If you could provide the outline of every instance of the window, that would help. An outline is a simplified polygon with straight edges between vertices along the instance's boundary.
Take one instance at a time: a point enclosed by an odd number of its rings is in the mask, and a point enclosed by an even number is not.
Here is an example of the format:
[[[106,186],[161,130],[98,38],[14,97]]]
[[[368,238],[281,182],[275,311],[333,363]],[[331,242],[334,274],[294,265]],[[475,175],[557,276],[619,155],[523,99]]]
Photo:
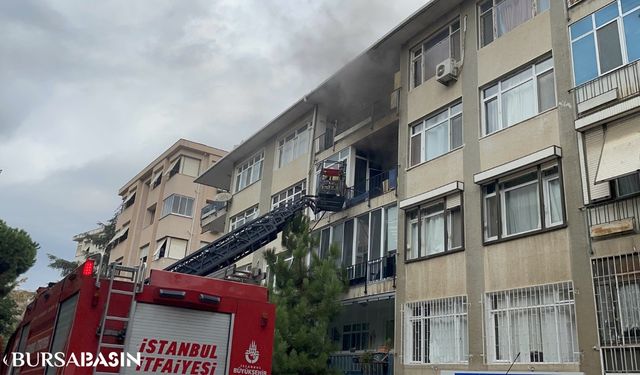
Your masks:
[[[390,254],[388,253],[397,251],[397,229],[398,231],[397,221],[398,217],[397,206],[394,206],[389,207],[385,208],[385,253]]]
[[[278,168],[282,168],[284,166],[307,152],[309,144],[309,124],[305,124],[304,126],[290,133],[278,141]]]
[[[483,110],[483,135],[487,135],[508,127],[532,117],[555,106],[556,102],[554,73],[553,68],[553,59],[550,58],[533,65],[493,85],[482,90]]]
[[[616,196],[621,198],[631,196],[640,193],[640,173],[633,174],[617,178],[614,181]]]
[[[618,0],[569,26],[571,42],[575,85],[580,85],[623,65],[640,59],[640,3],[636,0]]]
[[[153,224],[154,220],[155,220],[156,208],[156,204],[153,204],[153,205],[148,208],[147,208],[145,217],[144,222],[145,227],[149,226],[149,225]]]
[[[264,156],[264,152],[260,152],[246,161],[242,164],[236,168],[236,174],[235,191],[237,192],[243,189],[261,179],[261,175],[262,171]]]
[[[405,308],[405,364],[424,364],[463,363],[468,361],[467,307],[466,296],[458,296],[449,298],[434,300],[406,303]]]
[[[599,336],[605,373],[640,373],[640,357],[638,357],[638,345],[640,345],[640,256],[637,252],[602,258],[591,259]]]
[[[463,224],[461,204],[461,194],[457,193],[440,200],[430,202],[407,212],[407,232],[406,236],[407,250],[405,255],[407,260],[411,260],[434,255],[462,248],[463,229]]]
[[[164,203],[162,217],[166,216],[170,214],[182,215],[183,216],[192,217],[193,211],[194,198],[187,197],[175,194],[172,194],[164,200]]]
[[[462,103],[458,103],[416,124],[411,127],[410,146],[410,165],[413,166],[437,157],[461,146],[463,142],[462,131]]]
[[[483,2],[479,6],[480,21],[479,26],[480,46],[483,47],[512,30],[521,24],[524,23],[536,15],[548,10],[550,5],[550,0],[488,0]]]
[[[123,200],[122,209],[123,210],[127,209],[128,208],[134,204],[135,200],[136,193],[137,192],[133,191]]]
[[[574,293],[571,281],[557,284],[539,286],[488,293],[486,297],[486,317],[488,358],[488,362],[523,363],[564,363],[577,362],[580,355],[577,341],[576,330]],[[518,352],[520,356],[516,359]]]
[[[157,242],[157,246],[153,259],[156,260],[163,258],[182,259],[186,254],[188,242],[187,240],[170,237],[167,237]]]
[[[155,189],[158,185],[159,186],[162,180],[162,169],[159,170],[155,172],[154,173],[152,180],[151,178],[150,185],[151,189]]]
[[[169,178],[179,173],[193,177],[197,177],[199,174],[200,161],[201,160],[185,156],[180,156],[172,163],[167,173],[169,174]]]
[[[490,241],[558,226],[564,223],[563,199],[562,194],[562,183],[559,176],[559,165],[554,162],[536,168],[483,185],[484,229],[486,241]]]
[[[283,204],[289,204],[304,195],[305,195],[305,191],[306,183],[307,182],[303,181],[277,194],[272,197],[272,209],[276,208]]]
[[[354,323],[352,324],[348,324],[343,326],[343,331],[342,350],[345,351],[364,350],[369,348],[369,323]]]
[[[255,206],[235,216],[230,219],[230,230],[232,231],[250,221],[258,217],[258,208],[259,207]]]
[[[411,51],[411,87],[413,88],[418,86],[424,82],[435,76],[437,65],[450,58],[459,61],[461,52],[460,43],[460,22],[457,20],[451,24],[434,36],[422,43]]]
[[[147,263],[148,259],[149,248],[149,244],[147,244],[140,248],[139,255],[140,264],[144,264]]]
[[[50,349],[50,353],[64,352],[66,347],[71,329],[73,324],[79,293],[76,293],[59,304],[53,338]],[[49,375],[49,374],[53,375],[57,373],[58,368],[52,366],[48,366],[45,374]]]

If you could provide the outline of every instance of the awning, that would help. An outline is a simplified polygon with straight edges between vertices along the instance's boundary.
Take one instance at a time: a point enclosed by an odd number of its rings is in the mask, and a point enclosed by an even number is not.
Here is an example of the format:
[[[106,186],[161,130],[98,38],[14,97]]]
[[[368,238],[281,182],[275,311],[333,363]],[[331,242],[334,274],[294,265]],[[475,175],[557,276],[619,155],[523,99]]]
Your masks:
[[[128,203],[131,202],[134,198],[136,193],[135,191],[131,193],[130,193],[123,202],[123,206],[126,207],[130,204]]]
[[[536,165],[548,160],[562,156],[562,149],[558,146],[551,146],[520,158],[475,174],[474,175],[474,182],[477,184],[482,184],[486,182],[520,170],[526,168]]]
[[[178,157],[176,160],[175,159],[165,173],[165,175],[168,175],[177,165],[180,162],[181,158],[182,157]]]
[[[163,255],[166,255],[166,248],[167,238],[164,238],[159,242],[156,250],[153,255],[153,260],[157,260],[160,258],[160,254],[163,248],[165,248],[165,254]]]
[[[162,170],[160,170],[156,172],[151,181],[150,184],[152,187],[156,185],[157,181],[161,178],[162,174]]]
[[[637,120],[606,127],[605,138],[601,156],[596,175],[596,183],[612,180],[636,172],[640,170],[640,125]]]
[[[126,228],[123,228],[115,234],[113,238],[109,241],[107,245],[111,245],[113,243],[117,241],[127,233],[129,229],[129,227],[124,227]]]
[[[347,299],[342,300],[341,303],[344,306],[354,304],[360,304],[378,301],[388,300],[391,299],[395,299],[395,292],[394,291],[372,295],[368,295]]]
[[[457,181],[453,182],[448,184],[440,187],[400,201],[399,206],[402,209],[408,208],[427,201],[450,194],[457,191],[464,191],[464,186],[463,182]]]

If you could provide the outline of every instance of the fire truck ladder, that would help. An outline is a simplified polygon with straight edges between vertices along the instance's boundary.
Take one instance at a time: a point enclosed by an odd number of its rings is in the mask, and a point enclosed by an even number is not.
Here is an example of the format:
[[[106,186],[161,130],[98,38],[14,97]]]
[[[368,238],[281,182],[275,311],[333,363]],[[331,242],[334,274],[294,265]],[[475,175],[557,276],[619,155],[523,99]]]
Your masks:
[[[206,276],[227,267],[276,239],[278,234],[295,215],[308,207],[316,212],[316,197],[310,196],[303,196],[288,204],[282,205],[228,233],[210,244],[169,266],[164,270],[201,276]]]
[[[96,356],[105,348],[124,350],[124,344],[118,343],[111,343],[103,341],[105,337],[118,337],[122,342],[135,305],[135,295],[143,290],[145,267],[143,263],[140,267],[128,267],[117,264],[109,265],[108,276],[109,281],[107,297],[100,324],[96,333],[98,336],[98,346]],[[109,307],[114,303],[113,298],[117,295],[124,295],[130,297],[129,306],[126,316],[121,316],[109,315]],[[114,279],[118,278],[124,281],[131,281],[133,285],[127,283],[124,285],[130,285],[131,289],[119,289],[114,288]],[[106,329],[107,323],[113,321],[122,322],[125,329],[121,330]],[[94,370],[94,374],[104,374]],[[116,285],[123,285],[119,283]]]

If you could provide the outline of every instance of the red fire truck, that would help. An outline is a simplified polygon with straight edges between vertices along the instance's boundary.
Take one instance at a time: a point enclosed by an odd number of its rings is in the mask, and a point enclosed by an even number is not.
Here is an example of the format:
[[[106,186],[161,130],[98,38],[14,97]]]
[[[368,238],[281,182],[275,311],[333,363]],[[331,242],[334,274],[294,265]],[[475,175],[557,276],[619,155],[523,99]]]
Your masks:
[[[93,260],[89,260],[73,273],[54,285],[39,290],[35,299],[28,307],[16,333],[9,339],[2,374],[107,374],[111,373],[134,374],[245,374],[270,375],[275,317],[275,307],[268,302],[267,288],[254,285],[152,269],[149,280],[143,281],[141,269],[113,265],[109,277],[100,279],[96,276]]]
[[[34,301],[29,305],[17,330],[9,341],[0,368],[0,374],[158,374],[193,374],[270,375],[275,321],[275,307],[268,302],[267,288],[259,286],[206,277],[226,269],[245,256],[273,241],[295,215],[310,207],[315,212],[341,210],[345,200],[344,165],[335,163],[328,167],[322,166],[317,196],[304,196],[290,203],[282,205],[226,234],[210,244],[180,260],[163,270],[152,270],[149,278],[145,279],[144,264],[141,269],[111,264],[106,278],[99,277],[103,272],[94,269],[94,261],[90,259],[73,273],[46,288],[40,288]]]

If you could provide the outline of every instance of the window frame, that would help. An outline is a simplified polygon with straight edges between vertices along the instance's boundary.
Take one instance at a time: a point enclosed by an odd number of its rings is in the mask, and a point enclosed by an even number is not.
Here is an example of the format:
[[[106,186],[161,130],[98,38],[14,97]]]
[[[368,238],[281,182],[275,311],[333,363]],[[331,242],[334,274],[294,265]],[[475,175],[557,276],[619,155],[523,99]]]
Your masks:
[[[408,263],[430,259],[466,250],[465,249],[465,239],[464,230],[465,226],[464,215],[464,199],[462,190],[444,196],[427,201],[415,206],[409,207],[405,209],[405,243],[404,262]],[[422,254],[423,247],[422,242],[423,222],[425,217],[432,217],[439,214],[443,214],[443,251],[425,255]],[[451,213],[459,210],[461,217],[461,234],[462,236],[460,246],[453,248],[451,246],[451,228],[449,227],[451,223]],[[417,237],[417,245],[418,249],[416,257],[410,258],[410,254],[415,250],[411,246],[411,236],[409,230],[414,230],[410,228],[414,222],[416,223]],[[442,205],[444,210],[423,216],[423,212],[438,205]],[[453,205],[447,208],[447,201],[450,199],[457,199],[459,195],[459,204]],[[412,216],[413,213],[417,213],[414,219]]]
[[[240,227],[250,221],[256,219],[259,215],[259,211],[258,204],[254,206],[249,208],[233,216],[229,220],[229,231],[232,231]],[[241,224],[237,224],[237,223],[242,220]],[[252,217],[252,215],[256,215]]]
[[[264,167],[264,150],[263,150],[256,153],[235,167],[234,179],[233,184],[235,194],[243,190],[261,180]],[[260,165],[257,172],[257,176],[254,180],[254,169],[256,165]],[[248,171],[246,176],[244,184],[242,183],[243,177],[242,172]]]
[[[481,129],[480,133],[482,138],[492,135],[509,128],[515,126],[557,107],[558,98],[555,71],[555,62],[553,56],[545,56],[547,57],[535,60],[525,66],[518,69],[480,88],[481,113]],[[535,96],[534,100],[535,106],[534,113],[530,116],[522,119],[509,125],[503,124],[503,99],[505,94],[526,84],[531,81],[532,83],[532,90]],[[540,77],[549,73],[550,71],[553,78],[553,85],[554,105],[548,108],[541,110],[540,105],[540,99],[539,82]],[[495,100],[497,103],[496,114],[498,128],[492,132],[488,132],[487,112],[487,103]],[[502,86],[505,82],[527,71],[529,69],[531,76],[503,90]],[[544,64],[551,60],[551,66],[537,70],[537,66]],[[487,96],[487,91],[496,87],[496,92]]]
[[[274,169],[281,169],[305,154],[309,152],[310,138],[311,122],[306,122],[303,126],[291,131],[277,141],[276,148],[277,162]],[[283,160],[284,150],[288,142],[291,142],[291,156],[289,160]],[[300,143],[305,139],[300,137],[302,134],[306,134],[306,142]],[[296,147],[298,147],[297,152]]]
[[[543,162],[525,169],[518,170],[491,180],[481,183],[481,209],[483,245],[487,245],[538,234],[558,229],[564,228],[568,225],[567,220],[566,197],[565,197],[563,176],[561,159],[557,158],[552,160]],[[534,183],[537,184],[538,218],[538,228],[508,235],[506,235],[505,204],[504,192],[520,188]],[[562,221],[554,223],[547,223],[547,196],[545,193],[544,181],[545,177],[542,172],[553,168],[557,168],[557,175],[546,180],[558,179],[560,184],[560,206],[562,210]],[[498,232],[496,236],[488,236],[487,198],[496,197],[496,213],[498,214],[497,223]],[[527,174],[533,173],[535,171],[537,175],[536,179],[531,182],[524,183],[505,189],[501,186],[506,182],[514,180]],[[494,185],[494,192],[487,194],[486,190],[489,185]]]
[[[519,26],[531,20],[537,16],[549,10],[550,8],[550,1],[548,8],[540,10],[539,5],[543,0],[530,0],[531,2],[532,13],[530,18],[523,22],[517,25],[512,29],[497,37],[497,17],[495,9],[499,4],[503,2],[502,0],[484,0],[486,1],[481,1],[477,4],[478,24],[478,49],[483,48],[494,42]],[[482,25],[482,17],[488,13],[491,12],[492,28],[492,32],[491,41],[485,44],[483,44],[484,35]],[[491,2],[491,7],[484,11],[481,10],[484,4]],[[510,1],[512,0],[505,0]]]
[[[568,32],[571,62],[572,62],[572,76],[574,87],[583,85],[598,79],[603,76],[619,69],[637,60],[630,60],[628,54],[628,47],[624,24],[624,18],[634,12],[640,10],[640,5],[624,12],[622,8],[622,2],[619,0],[614,0],[591,13],[583,17],[568,25]],[[608,26],[613,22],[617,22],[618,40],[618,45],[621,51],[622,64],[607,71],[602,71],[600,60],[600,54],[598,46],[598,31]],[[578,84],[576,81],[576,75],[574,59],[574,43],[587,37],[593,34],[593,43],[595,55],[597,75],[594,77]],[[614,18],[597,27],[596,21],[596,13],[616,3],[617,14]],[[574,38],[571,32],[571,28],[586,19],[591,18],[590,26],[590,30]]]
[[[300,197],[306,195],[306,179],[305,179],[275,194],[271,198],[271,208],[272,210],[278,207],[282,204],[287,204],[291,203]],[[284,198],[280,197],[284,194]],[[291,190],[293,193],[289,194]]]
[[[435,71],[427,77],[425,74],[425,56],[426,52],[441,42],[434,43],[430,48],[426,49],[424,47],[425,45],[433,42],[444,33],[448,28],[448,35],[441,40],[444,40],[449,37],[449,58],[455,59],[456,61],[460,61],[462,52],[461,50],[462,46],[461,39],[462,38],[460,17],[458,15],[457,17],[435,32],[428,37],[422,40],[409,50],[410,55],[409,60],[410,64],[409,69],[409,90],[412,90],[432,79],[436,77]],[[414,63],[418,60],[420,60],[420,84],[415,82],[416,75]],[[456,56],[453,50],[455,43],[451,42],[456,32],[459,39],[458,47],[460,48]],[[419,51],[419,55],[415,53]]]
[[[403,328],[404,363],[409,366],[420,365],[451,364],[464,364],[469,362],[469,317],[467,295],[410,302],[404,303],[404,318],[405,322]],[[462,360],[454,360],[446,362],[440,361],[430,361],[432,356],[428,350],[431,346],[428,341],[426,333],[428,331],[426,323],[435,320],[443,319],[452,317],[456,333],[460,330],[463,324],[466,328],[464,333],[466,342],[456,342],[456,346],[454,356],[466,358]],[[452,310],[442,313],[436,310],[448,307],[453,306]],[[415,323],[418,323],[420,332],[416,335],[416,327]],[[416,341],[420,344],[419,353],[416,350]],[[419,361],[415,359],[416,353],[420,357]]]
[[[485,306],[484,311],[484,322],[488,332],[493,332],[486,336],[487,364],[507,364],[512,363],[515,353],[511,353],[512,349],[510,341],[515,333],[511,323],[513,313],[529,313],[536,309],[544,309],[553,308],[556,333],[556,341],[560,334],[557,330],[559,309],[563,307],[568,307],[572,313],[570,322],[573,329],[572,343],[579,349],[576,319],[577,314],[575,300],[576,289],[572,281],[563,281],[561,282],[523,287],[504,290],[486,292],[483,297]],[[496,344],[497,329],[495,318],[500,312],[504,313],[506,323],[508,358],[502,359],[497,359]],[[524,295],[529,296],[531,290],[535,291],[534,296],[538,296],[539,301],[525,305],[518,305],[513,302],[514,296],[520,297]],[[570,364],[579,362],[576,351],[573,354],[575,361],[556,362],[548,361],[534,361],[528,360],[517,361],[518,364]],[[493,299],[503,297],[506,305],[494,308]],[[555,299],[551,302],[544,301],[544,293],[550,290]],[[563,299],[562,292],[567,290],[569,299]],[[527,356],[520,356],[521,360]],[[534,313],[533,316],[541,316]],[[556,349],[560,349],[558,343]]]
[[[408,163],[410,168],[426,163],[454,151],[464,147],[464,129],[463,104],[461,98],[433,113],[414,123],[409,126],[409,142]],[[448,143],[446,151],[427,160],[427,134],[429,130],[436,128],[446,124],[448,129],[447,135]],[[453,139],[452,124],[454,120],[460,117],[461,125],[461,133],[462,137],[460,145],[452,147]],[[414,165],[412,159],[413,151],[413,139],[418,137],[420,138],[420,160]],[[432,120],[436,119],[445,112],[448,113],[445,120],[432,124],[427,127],[427,123]],[[414,129],[421,127],[421,130],[414,132]]]
[[[195,198],[173,193],[163,200],[162,214],[160,219],[170,215],[174,215],[189,218],[193,218],[193,213],[195,210],[195,204],[196,206]],[[182,205],[182,199],[186,200],[185,207],[185,214],[179,212]],[[178,204],[178,212],[174,212],[173,209],[175,199],[179,199]],[[189,201],[191,201],[191,212],[189,216],[187,213],[189,205]],[[171,200],[170,209],[167,213],[167,203]]]

